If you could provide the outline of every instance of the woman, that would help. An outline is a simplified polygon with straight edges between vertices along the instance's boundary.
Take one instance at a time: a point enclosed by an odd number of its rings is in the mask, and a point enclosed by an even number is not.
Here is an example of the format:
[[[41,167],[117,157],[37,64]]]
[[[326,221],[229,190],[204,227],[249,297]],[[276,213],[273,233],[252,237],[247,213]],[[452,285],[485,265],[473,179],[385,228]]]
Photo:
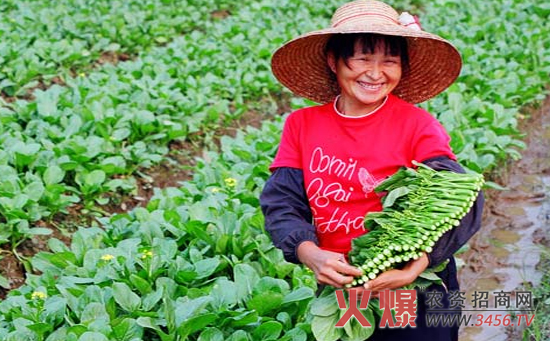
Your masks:
[[[270,168],[272,172],[260,199],[267,230],[276,246],[282,249],[287,261],[304,264],[313,271],[319,284],[341,288],[361,274],[361,270],[347,263],[346,257],[351,247],[351,240],[367,232],[362,224],[368,212],[381,210],[380,198],[373,191],[376,185],[403,166],[412,167],[412,160],[420,161],[435,169],[462,172],[449,145],[450,138],[439,122],[428,113],[414,105],[435,96],[447,88],[459,75],[462,60],[453,45],[438,36],[422,31],[418,23],[408,14],[400,16],[390,6],[377,1],[359,0],[344,5],[335,12],[330,28],[307,33],[285,44],[274,53],[272,61],[273,72],[279,81],[296,94],[322,104],[295,111],[287,118],[278,152]],[[399,269],[387,271],[365,284],[363,288],[376,292],[388,289],[393,290],[413,282],[423,270],[449,259],[448,267],[440,274],[446,287],[434,288],[444,293],[450,290],[458,290],[456,268],[452,255],[479,229],[483,200],[481,196],[459,226],[443,236],[431,252]],[[425,304],[419,295],[416,328],[377,330],[371,339],[396,340],[457,340],[458,328],[430,328],[425,325]]]

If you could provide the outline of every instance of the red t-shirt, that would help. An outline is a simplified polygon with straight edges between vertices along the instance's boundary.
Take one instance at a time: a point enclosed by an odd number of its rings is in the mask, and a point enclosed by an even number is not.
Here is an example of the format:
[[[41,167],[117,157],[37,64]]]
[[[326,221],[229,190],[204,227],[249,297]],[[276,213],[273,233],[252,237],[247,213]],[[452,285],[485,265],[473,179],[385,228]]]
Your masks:
[[[278,152],[270,168],[286,167],[297,168],[303,171],[305,188],[313,215],[320,247],[324,249],[347,254],[351,248],[351,239],[366,233],[363,223],[365,215],[371,211],[378,211],[382,209],[379,196],[373,191],[377,184],[397,171],[400,166],[412,166],[411,160],[421,161],[438,156],[447,156],[456,161],[449,145],[450,138],[440,123],[427,112],[390,94],[384,104],[375,111],[366,116],[355,118],[341,115],[334,109],[334,102],[319,106],[310,107],[294,111],[286,120]]]

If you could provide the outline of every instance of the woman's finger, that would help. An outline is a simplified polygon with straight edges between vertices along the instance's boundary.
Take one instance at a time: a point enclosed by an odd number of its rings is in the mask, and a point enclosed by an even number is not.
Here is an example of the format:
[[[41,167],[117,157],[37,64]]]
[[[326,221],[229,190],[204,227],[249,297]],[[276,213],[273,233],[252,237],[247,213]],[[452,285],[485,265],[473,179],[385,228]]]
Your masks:
[[[363,274],[362,270],[353,266],[349,265],[347,262],[343,262],[339,261],[336,265],[335,263],[334,269],[338,272],[345,275],[349,275],[355,277],[362,276]]]

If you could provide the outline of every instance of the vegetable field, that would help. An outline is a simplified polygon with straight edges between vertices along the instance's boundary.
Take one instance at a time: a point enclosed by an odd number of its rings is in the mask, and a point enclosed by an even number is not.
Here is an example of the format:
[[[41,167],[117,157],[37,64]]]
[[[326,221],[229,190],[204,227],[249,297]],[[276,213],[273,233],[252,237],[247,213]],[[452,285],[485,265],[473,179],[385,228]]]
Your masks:
[[[109,0],[5,0],[0,3],[0,275],[3,298],[0,304],[0,340],[82,341],[281,340],[331,340],[322,323],[314,323],[309,307],[317,287],[314,277],[305,268],[285,262],[264,231],[258,196],[269,174],[268,167],[275,153],[286,112],[311,103],[294,97],[277,83],[270,71],[270,55],[279,45],[300,33],[326,26],[334,9],[344,2],[314,1],[149,0],[139,1]],[[392,6],[419,15],[423,26],[453,42],[462,54],[465,66],[457,82],[445,92],[422,106],[439,118],[451,135],[453,149],[462,165],[485,176],[490,187],[507,186],[489,180],[506,164],[519,159],[525,146],[519,124],[529,114],[523,108],[539,106],[548,93],[550,69],[550,5],[538,0],[494,0],[470,2],[466,7],[460,0],[437,0],[426,3],[414,0],[390,0]],[[548,282],[536,290],[541,319],[550,315]],[[550,340],[550,330],[541,323],[532,340]],[[16,282],[8,270],[15,267],[24,274],[24,283]],[[163,188],[168,177],[176,185]],[[193,175],[181,176],[183,168]]]

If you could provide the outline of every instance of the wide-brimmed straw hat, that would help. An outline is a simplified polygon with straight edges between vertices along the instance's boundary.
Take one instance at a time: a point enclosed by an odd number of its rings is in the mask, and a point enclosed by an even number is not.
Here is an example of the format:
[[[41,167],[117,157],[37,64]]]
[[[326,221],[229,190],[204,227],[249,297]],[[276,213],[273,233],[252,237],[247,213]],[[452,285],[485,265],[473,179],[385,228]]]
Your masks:
[[[328,40],[333,34],[368,33],[406,37],[409,57],[409,71],[403,73],[401,80],[392,93],[410,103],[420,103],[439,94],[452,84],[459,75],[462,63],[459,52],[451,43],[436,35],[423,31],[417,23],[411,21],[412,16],[407,13],[400,15],[390,6],[382,2],[371,0],[358,0],[346,4],[337,9],[331,20],[331,27],[304,34],[288,42],[274,52],[272,59],[272,70],[275,77],[295,94],[312,100],[319,103],[329,103],[340,93],[340,89],[327,63],[325,48]]]

